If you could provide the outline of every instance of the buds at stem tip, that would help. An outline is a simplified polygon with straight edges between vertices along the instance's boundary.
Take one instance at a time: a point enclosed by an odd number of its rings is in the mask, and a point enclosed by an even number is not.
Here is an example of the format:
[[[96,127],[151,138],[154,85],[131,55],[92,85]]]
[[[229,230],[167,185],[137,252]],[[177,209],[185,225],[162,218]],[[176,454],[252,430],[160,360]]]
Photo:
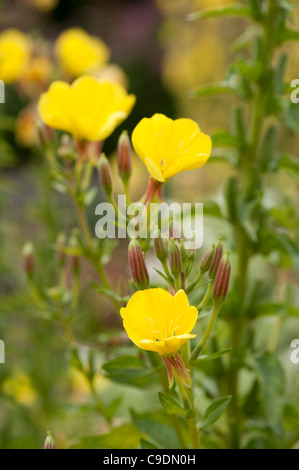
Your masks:
[[[230,278],[231,266],[228,251],[222,258],[219,264],[215,280],[213,291],[213,300],[219,303],[224,302],[227,296]]]
[[[149,277],[148,272],[146,267],[143,253],[140,245],[138,241],[135,239],[130,242],[128,251],[129,257],[129,261],[132,273],[133,279],[136,285],[140,289],[146,289],[149,284]]]
[[[27,276],[32,276],[33,273],[35,269],[35,264],[34,251],[32,243],[28,242],[24,245],[22,253],[22,266],[24,271]]]
[[[124,179],[128,179],[131,175],[132,163],[132,152],[130,140],[127,131],[123,131],[119,139],[118,144],[117,156],[118,170],[120,177]]]
[[[202,274],[206,273],[210,269],[212,261],[214,257],[215,251],[215,245],[213,244],[211,248],[208,250],[207,250],[202,259],[200,265],[200,270]]]
[[[220,239],[215,249],[214,255],[209,269],[209,276],[211,279],[215,279],[218,267],[223,254],[223,247],[221,241]]]
[[[55,442],[52,436],[50,431],[47,431],[47,436],[44,443],[44,449],[55,449]]]
[[[169,245],[169,264],[171,272],[174,276],[179,275],[181,271],[182,267],[181,255],[180,248],[177,242],[172,239],[171,238]]]
[[[100,178],[101,184],[106,194],[110,195],[112,191],[113,187],[111,173],[110,165],[108,160],[106,156],[103,154],[101,154],[98,165],[99,176]]]

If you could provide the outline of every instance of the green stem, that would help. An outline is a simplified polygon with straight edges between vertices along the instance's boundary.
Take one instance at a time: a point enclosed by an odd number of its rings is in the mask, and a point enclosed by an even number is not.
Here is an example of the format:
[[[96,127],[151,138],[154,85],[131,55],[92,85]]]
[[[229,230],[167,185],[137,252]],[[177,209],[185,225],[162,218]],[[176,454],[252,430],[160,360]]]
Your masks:
[[[170,391],[168,381],[163,369],[159,366],[161,365],[157,359],[156,354],[149,351],[147,351],[147,355],[151,364],[155,369],[163,390],[166,395],[170,395]],[[187,444],[186,444],[184,435],[182,431],[180,423],[176,415],[170,415],[171,421],[176,433],[182,449],[187,449]]]
[[[186,288],[186,294],[188,295],[200,281],[202,279],[203,275],[204,274],[200,271],[198,275],[194,281]]]
[[[212,293],[213,288],[214,284],[214,281],[210,280],[208,286],[208,287],[202,300],[198,306],[197,308],[199,311],[199,312],[205,307],[209,300]]]
[[[181,398],[184,408],[189,411],[192,410],[193,412],[193,417],[187,418],[188,427],[191,441],[194,449],[200,449],[200,438],[199,433],[196,427],[194,404],[193,393],[192,388],[186,389],[185,389],[184,385],[175,372],[176,381]]]
[[[191,354],[190,361],[190,363],[194,362],[197,358],[200,353],[204,348],[209,338],[216,320],[218,314],[220,310],[222,303],[215,302],[214,305],[213,311],[203,337],[202,338],[200,342],[195,348]]]

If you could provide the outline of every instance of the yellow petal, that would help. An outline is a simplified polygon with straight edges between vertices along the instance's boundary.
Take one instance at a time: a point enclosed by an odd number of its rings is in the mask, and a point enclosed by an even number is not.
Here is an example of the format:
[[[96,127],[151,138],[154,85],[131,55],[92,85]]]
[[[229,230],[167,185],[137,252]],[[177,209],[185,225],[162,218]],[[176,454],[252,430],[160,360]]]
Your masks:
[[[49,89],[47,93],[43,94],[39,102],[39,110],[42,120],[51,127],[69,132],[76,138],[80,140],[96,141],[101,140],[109,136],[120,123],[127,117],[135,102],[135,95],[127,95],[126,91],[121,85],[105,80],[99,81],[91,76],[82,76],[75,80],[71,86],[63,82],[54,82]]]
[[[175,336],[164,340],[159,342],[160,341],[141,340],[138,346],[143,349],[153,351],[158,353],[161,355],[171,355],[175,353],[179,350],[181,346],[191,339],[197,336],[193,334],[187,334],[185,335]]]
[[[126,308],[122,308],[120,312],[123,319],[123,324],[126,331],[131,340],[138,346],[143,349],[155,351],[161,354],[168,355],[174,353],[187,341],[195,336],[190,333],[196,322],[198,314],[197,309],[189,305],[188,297],[183,290],[179,291],[174,297],[168,292],[160,288],[155,288],[136,292],[130,299]]]
[[[165,181],[170,177],[181,171],[198,168],[204,164],[209,157],[211,150],[211,138],[201,132],[196,122],[190,119],[182,119],[172,120],[161,114],[156,114],[149,119],[145,118],[141,120],[134,130],[132,136],[132,141],[135,151],[145,163],[149,172],[153,178],[161,182]]]
[[[72,126],[70,117],[72,104],[69,84],[59,81],[57,81],[52,83],[47,93],[42,94],[39,100],[38,109],[41,119],[48,125],[57,129],[67,131],[71,131]]]

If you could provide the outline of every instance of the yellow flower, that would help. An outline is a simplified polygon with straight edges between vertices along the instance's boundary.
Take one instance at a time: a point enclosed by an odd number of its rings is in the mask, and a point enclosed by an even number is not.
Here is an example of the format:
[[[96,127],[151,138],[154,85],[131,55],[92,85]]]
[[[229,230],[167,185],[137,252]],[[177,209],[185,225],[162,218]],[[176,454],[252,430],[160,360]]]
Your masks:
[[[7,29],[0,34],[0,78],[6,83],[10,83],[19,79],[26,68],[31,52],[31,43],[27,36],[21,32],[15,29]]]
[[[8,395],[12,397],[19,403],[26,405],[31,405],[35,402],[37,398],[37,394],[29,375],[20,372],[15,374],[12,376],[7,378],[3,383],[2,388],[4,392]]]
[[[110,53],[108,48],[102,40],[94,36],[90,36],[87,32],[80,28],[71,28],[61,33],[55,43],[55,51],[60,62],[65,71],[70,75],[75,77],[87,73],[89,73],[105,65],[109,59]]]
[[[156,114],[149,118],[145,118],[141,120],[135,128],[132,135],[132,142],[136,152],[144,162],[151,176],[156,180],[160,182],[164,182],[172,176],[182,171],[194,169],[198,168],[204,165],[210,155],[211,149],[211,140],[209,136],[201,132],[196,122],[190,119],[181,119],[173,120],[161,114]]]
[[[127,94],[126,90],[118,84],[106,81],[99,81],[90,76],[82,76],[75,80],[72,85],[59,81],[53,82],[47,92],[41,95],[38,105],[39,113],[41,118],[48,126],[71,133],[77,140],[98,141],[103,140],[111,134],[115,129],[129,114],[135,102],[135,96]]]
[[[188,300],[186,293],[182,290],[178,291],[174,297],[166,291],[160,288],[155,288],[135,292],[130,299],[126,307],[121,309],[120,313],[123,319],[123,325],[129,337],[139,348],[156,352],[163,356],[174,356],[181,346],[196,335],[190,333],[195,325],[198,315],[196,307],[190,306]]]

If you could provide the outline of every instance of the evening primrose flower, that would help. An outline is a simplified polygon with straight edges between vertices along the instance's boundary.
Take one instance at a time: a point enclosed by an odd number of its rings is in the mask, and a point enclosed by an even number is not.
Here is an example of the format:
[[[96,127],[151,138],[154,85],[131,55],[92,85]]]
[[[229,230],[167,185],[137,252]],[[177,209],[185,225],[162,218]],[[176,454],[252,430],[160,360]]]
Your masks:
[[[196,335],[190,333],[194,327],[199,313],[195,307],[189,305],[188,298],[184,291],[180,290],[173,296],[162,288],[153,288],[139,291],[133,294],[125,308],[121,308],[120,313],[123,319],[123,325],[129,337],[138,347],[142,349],[156,352],[162,356],[169,357],[175,356],[180,347],[190,339],[195,337]]]
[[[19,79],[22,75],[27,66],[31,52],[31,43],[28,37],[20,31],[16,29],[7,29],[0,34],[0,79],[7,83],[11,83]]]
[[[80,28],[71,28],[62,32],[57,39],[55,45],[55,49],[57,57],[63,68],[68,74],[74,77],[93,72],[94,71],[104,66],[108,61],[110,55],[110,51],[104,42],[100,39],[94,36],[89,35],[87,32]]]
[[[126,90],[118,84],[107,81],[99,81],[92,77],[87,75],[78,78],[70,85],[61,81],[56,81],[52,83],[49,89],[46,93],[42,94],[39,100],[38,108],[41,119],[50,127],[71,133],[77,140],[99,141],[108,137],[115,129],[129,114],[135,102],[135,96],[127,94]]]
[[[132,137],[132,142],[136,152],[145,164],[151,176],[157,181],[162,183],[172,176],[182,171],[199,168],[205,164],[211,153],[211,140],[209,136],[201,132],[196,122],[190,119],[184,118],[173,120],[162,114],[156,114],[149,118],[144,118],[138,123],[133,132]]]

